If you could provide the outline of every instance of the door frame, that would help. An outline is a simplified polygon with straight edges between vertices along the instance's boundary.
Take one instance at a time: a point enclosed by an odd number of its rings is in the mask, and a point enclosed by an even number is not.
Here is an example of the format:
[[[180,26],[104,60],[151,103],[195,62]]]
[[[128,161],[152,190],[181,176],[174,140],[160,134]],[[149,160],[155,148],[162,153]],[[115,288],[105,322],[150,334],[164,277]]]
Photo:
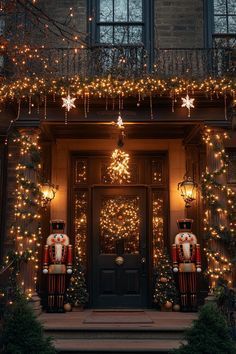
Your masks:
[[[153,190],[158,191],[162,193],[163,199],[167,206],[164,212],[164,242],[166,247],[170,250],[169,225],[170,218],[169,185],[169,165],[168,150],[159,150],[155,151],[151,150],[152,151],[130,151],[134,157],[162,157],[164,160],[164,184],[160,186],[156,186],[149,184],[131,184],[121,186],[123,187],[145,187],[147,190],[147,209],[146,207],[147,233],[146,237],[147,245],[147,308],[153,308],[153,263],[152,261],[153,249],[152,220],[151,216],[152,210],[152,194]],[[72,211],[67,213],[67,226],[68,234],[71,238],[73,246],[75,233],[74,235],[73,221],[75,216],[74,213],[73,193],[75,188],[73,183],[74,177],[74,171],[73,169],[75,158],[85,158],[93,156],[97,158],[102,158],[111,156],[107,151],[88,151],[70,151],[70,158],[68,162],[68,189],[67,208]],[[88,218],[87,231],[86,262],[86,272],[88,291],[90,295],[93,291],[92,270],[92,201],[92,190],[94,187],[107,188],[120,187],[120,185],[112,184],[89,184],[86,186],[80,186],[79,191],[87,191],[88,212],[87,216]],[[89,297],[88,308],[93,308],[91,297]]]

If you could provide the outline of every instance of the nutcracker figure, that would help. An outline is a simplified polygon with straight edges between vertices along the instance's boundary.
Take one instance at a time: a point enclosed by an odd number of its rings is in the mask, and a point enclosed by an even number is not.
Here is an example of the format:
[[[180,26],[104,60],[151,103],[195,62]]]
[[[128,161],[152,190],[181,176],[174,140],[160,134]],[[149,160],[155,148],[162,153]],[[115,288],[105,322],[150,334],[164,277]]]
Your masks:
[[[51,234],[48,236],[44,250],[44,256],[43,273],[48,275],[48,299],[47,304],[49,312],[63,312],[64,302],[64,295],[66,287],[65,280],[66,282],[66,274],[72,274],[72,247],[69,243],[69,238],[64,232],[65,226],[65,222],[61,220],[55,220],[51,222]]]
[[[181,298],[181,305],[182,311],[197,311],[197,299],[196,294],[197,290],[196,275],[197,272],[201,272],[201,263],[200,246],[197,242],[196,236],[191,232],[193,220],[189,219],[183,219],[177,221],[179,232],[175,238],[175,242],[172,246],[173,270],[174,272],[178,273],[179,287]]]

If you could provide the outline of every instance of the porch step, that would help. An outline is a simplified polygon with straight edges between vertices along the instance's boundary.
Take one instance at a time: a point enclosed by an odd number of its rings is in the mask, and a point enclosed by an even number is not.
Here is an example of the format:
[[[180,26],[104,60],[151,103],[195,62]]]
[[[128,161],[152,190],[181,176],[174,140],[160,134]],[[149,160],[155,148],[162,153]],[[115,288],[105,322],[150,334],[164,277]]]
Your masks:
[[[77,353],[93,354],[98,353],[112,354],[147,353],[168,353],[173,349],[179,347],[184,335],[185,330],[191,326],[193,320],[197,318],[197,314],[183,313],[175,313],[171,312],[167,313],[154,311],[130,312],[123,312],[98,314],[90,310],[86,310],[80,313],[50,314],[44,314],[39,317],[44,326],[45,334],[53,338],[57,351],[62,354]]]
[[[183,339],[184,329],[174,328],[167,330],[163,329],[143,328],[121,328],[123,329],[105,328],[101,329],[97,328],[93,328],[87,329],[81,328],[73,329],[75,328],[56,329],[54,330],[45,328],[46,336],[49,336],[55,339],[72,340],[77,339],[75,340],[84,339],[89,340],[93,339],[100,340],[108,340],[112,339],[117,340],[125,340],[129,339],[136,340],[140,339],[145,340],[159,339],[172,340]]]
[[[94,354],[101,353],[111,354],[115,353],[115,354],[146,353],[154,353],[164,354],[168,353],[172,350],[179,347],[182,341],[178,340],[136,340],[129,339],[123,340],[105,339],[107,340],[99,339],[78,339],[74,340],[62,339],[58,339],[54,341],[57,352],[61,354],[78,353]]]

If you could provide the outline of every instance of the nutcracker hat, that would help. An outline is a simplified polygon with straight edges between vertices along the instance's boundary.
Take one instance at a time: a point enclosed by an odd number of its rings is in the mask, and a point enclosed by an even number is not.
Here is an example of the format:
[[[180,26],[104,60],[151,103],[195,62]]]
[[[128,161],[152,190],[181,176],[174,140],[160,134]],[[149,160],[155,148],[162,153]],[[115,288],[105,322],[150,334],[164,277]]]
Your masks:
[[[179,231],[191,231],[192,229],[193,220],[191,219],[178,219],[177,222],[177,224]]]
[[[65,222],[64,220],[56,219],[57,220],[52,220],[50,221],[51,227],[53,231],[59,230],[61,230],[59,231],[64,230],[65,226]]]

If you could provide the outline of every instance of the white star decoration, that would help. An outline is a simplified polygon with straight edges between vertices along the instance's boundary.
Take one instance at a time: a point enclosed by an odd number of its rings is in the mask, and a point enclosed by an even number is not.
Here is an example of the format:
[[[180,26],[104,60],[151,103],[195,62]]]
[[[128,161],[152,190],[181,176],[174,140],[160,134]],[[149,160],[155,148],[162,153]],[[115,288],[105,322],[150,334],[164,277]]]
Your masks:
[[[68,112],[69,112],[71,108],[75,108],[75,104],[74,103],[76,99],[77,98],[71,98],[70,95],[69,93],[68,96],[63,98],[62,97],[63,103],[62,107],[65,107]]]
[[[195,99],[194,98],[190,98],[188,94],[187,94],[185,98],[181,98],[182,100],[182,107],[186,107],[188,110],[188,117],[190,117],[190,109],[193,108],[194,108],[194,104],[193,103]]]
[[[124,126],[123,121],[121,116],[119,114],[117,121],[117,125],[119,128],[123,128]]]

